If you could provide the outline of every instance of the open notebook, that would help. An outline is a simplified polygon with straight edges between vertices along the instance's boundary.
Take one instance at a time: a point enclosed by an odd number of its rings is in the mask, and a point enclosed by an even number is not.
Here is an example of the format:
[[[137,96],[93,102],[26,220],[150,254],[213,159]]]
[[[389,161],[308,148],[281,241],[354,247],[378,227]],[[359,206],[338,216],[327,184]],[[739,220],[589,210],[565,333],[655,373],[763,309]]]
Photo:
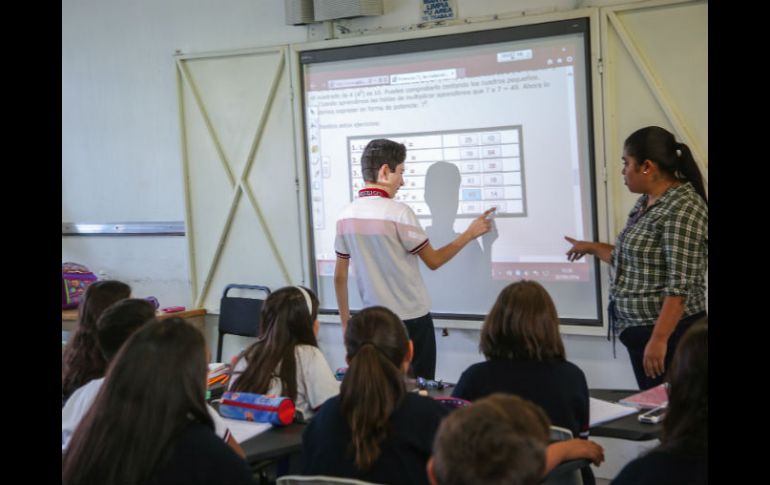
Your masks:
[[[637,408],[622,405],[598,399],[591,397],[589,402],[590,406],[590,427],[591,427],[638,412]]]

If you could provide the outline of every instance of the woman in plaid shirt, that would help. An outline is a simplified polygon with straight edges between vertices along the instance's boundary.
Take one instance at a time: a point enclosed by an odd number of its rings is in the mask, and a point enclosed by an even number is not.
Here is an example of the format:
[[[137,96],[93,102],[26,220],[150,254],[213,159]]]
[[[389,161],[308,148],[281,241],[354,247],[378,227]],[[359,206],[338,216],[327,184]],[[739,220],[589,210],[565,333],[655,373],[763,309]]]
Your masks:
[[[701,173],[688,146],[675,140],[674,135],[661,127],[649,126],[636,131],[624,142],[623,169],[624,182],[631,192],[642,194],[631,211],[626,226],[618,236],[615,245],[590,241],[580,241],[565,237],[573,245],[567,253],[569,261],[577,260],[588,253],[611,265],[610,301],[608,311],[612,336],[617,335],[628,350],[635,375],[641,390],[661,384],[679,338],[693,322],[706,317],[705,293],[708,247],[708,204]]]

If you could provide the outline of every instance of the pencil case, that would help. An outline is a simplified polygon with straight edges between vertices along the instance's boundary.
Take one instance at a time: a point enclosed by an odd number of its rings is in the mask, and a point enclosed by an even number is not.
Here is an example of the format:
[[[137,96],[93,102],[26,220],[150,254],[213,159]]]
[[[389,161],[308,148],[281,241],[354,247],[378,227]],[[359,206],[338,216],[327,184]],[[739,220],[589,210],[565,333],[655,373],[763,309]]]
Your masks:
[[[295,414],[295,403],[287,397],[269,396],[254,393],[236,392],[225,392],[220,399],[219,412],[223,417],[255,422],[270,423],[277,426],[285,426],[293,422]]]

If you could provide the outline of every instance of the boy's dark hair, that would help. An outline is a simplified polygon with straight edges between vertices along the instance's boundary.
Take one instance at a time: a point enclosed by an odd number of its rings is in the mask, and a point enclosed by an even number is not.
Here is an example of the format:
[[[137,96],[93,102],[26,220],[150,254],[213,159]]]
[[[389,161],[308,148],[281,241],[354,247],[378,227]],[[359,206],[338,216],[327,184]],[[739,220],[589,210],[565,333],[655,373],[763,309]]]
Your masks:
[[[406,155],[406,148],[403,144],[387,139],[374,139],[367,144],[361,157],[362,174],[365,182],[373,183],[377,182],[377,175],[380,168],[383,164],[387,164],[391,171],[395,171],[397,166],[404,162]]]
[[[559,320],[553,301],[545,288],[537,282],[522,280],[509,285],[502,290],[484,322],[480,334],[480,351],[489,359],[494,357],[523,361],[542,361],[552,359],[565,360],[565,352],[559,329]]]
[[[97,335],[97,342],[106,361],[110,362],[123,344],[138,328],[155,317],[155,309],[153,304],[144,299],[131,298],[119,301],[108,307],[101,315],[96,323]]]
[[[479,400],[469,406],[455,410],[443,420],[434,439],[433,448],[433,473],[439,485],[469,485],[481,483],[495,485],[521,485],[536,484],[540,482],[545,468],[545,452],[550,433],[550,422],[544,411],[538,406],[515,395],[496,393]]]

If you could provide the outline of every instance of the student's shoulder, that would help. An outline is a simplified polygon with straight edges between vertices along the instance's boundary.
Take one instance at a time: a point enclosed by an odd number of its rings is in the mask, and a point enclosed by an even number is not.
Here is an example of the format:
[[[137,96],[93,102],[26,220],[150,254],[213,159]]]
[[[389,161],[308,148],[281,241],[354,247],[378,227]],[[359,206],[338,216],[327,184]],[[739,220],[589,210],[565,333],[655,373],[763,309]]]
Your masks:
[[[321,437],[328,433],[335,432],[345,425],[343,417],[341,413],[340,396],[336,395],[326,400],[314,414],[303,431],[303,436],[311,440],[315,436]]]
[[[628,463],[621,471],[612,483],[622,485],[654,483],[663,485],[672,484],[684,484],[707,483],[708,465],[706,457],[683,457],[657,448],[648,453]]]
[[[224,441],[217,436],[211,428],[203,424],[191,422],[182,432],[176,442],[169,461],[150,483],[187,483],[191,484],[216,482],[239,484],[253,483],[248,467],[243,459],[236,454]]]
[[[82,409],[90,406],[104,382],[104,378],[102,377],[90,381],[77,389],[71,394],[62,410],[63,415],[75,411],[85,411]]]
[[[321,423],[341,416],[341,408],[340,395],[336,395],[326,400],[317,411],[311,421],[309,426],[311,426],[315,423]]]
[[[211,428],[201,423],[192,422],[181,431],[173,446],[172,459],[170,463],[171,468],[176,468],[194,463],[200,458],[204,458],[217,461],[221,459],[228,461],[239,458],[225,442],[219,437],[215,433]]]
[[[322,352],[318,347],[311,345],[304,344],[300,344],[295,346],[295,355],[302,358],[315,358],[324,357]]]
[[[565,371],[585,378],[585,375],[581,368],[572,362],[568,361],[569,360],[564,360],[561,366]]]
[[[572,382],[579,386],[587,387],[587,382],[584,371],[575,364],[566,360],[556,362],[555,369],[555,373],[552,375],[558,376],[563,382]]]
[[[415,416],[433,416],[441,418],[448,413],[448,409],[443,405],[431,397],[423,396],[410,392],[405,395],[404,404],[404,410]]]
[[[474,376],[481,375],[488,373],[495,367],[499,366],[499,363],[495,363],[494,361],[483,361],[472,364],[462,372],[461,376],[466,378]]]
[[[100,389],[104,382],[105,378],[101,376],[101,378],[94,379],[85,384],[74,391],[70,397],[71,400],[74,399],[76,400],[85,398],[88,399],[93,399]]]

